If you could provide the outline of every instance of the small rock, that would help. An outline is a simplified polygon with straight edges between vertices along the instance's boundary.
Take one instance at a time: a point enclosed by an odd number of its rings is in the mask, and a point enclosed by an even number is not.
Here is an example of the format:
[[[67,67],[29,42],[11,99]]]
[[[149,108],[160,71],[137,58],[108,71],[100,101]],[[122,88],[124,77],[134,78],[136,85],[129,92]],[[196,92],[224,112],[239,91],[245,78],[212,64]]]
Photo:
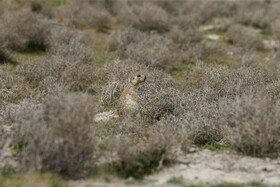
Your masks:
[[[13,126],[12,125],[8,125],[7,124],[3,125],[3,128],[6,133],[7,131],[7,133],[12,131]]]
[[[271,49],[277,49],[279,46],[279,42],[275,40],[263,40],[263,43],[266,48]]]
[[[206,35],[207,38],[211,40],[219,40],[220,36],[215,34],[208,34],[210,35]]]
[[[97,122],[107,122],[114,118],[119,118],[119,114],[118,116],[114,111],[107,111],[99,113],[94,116],[94,121]]]
[[[192,147],[190,148],[189,148],[188,152],[191,153],[193,153],[197,151],[197,148]]]

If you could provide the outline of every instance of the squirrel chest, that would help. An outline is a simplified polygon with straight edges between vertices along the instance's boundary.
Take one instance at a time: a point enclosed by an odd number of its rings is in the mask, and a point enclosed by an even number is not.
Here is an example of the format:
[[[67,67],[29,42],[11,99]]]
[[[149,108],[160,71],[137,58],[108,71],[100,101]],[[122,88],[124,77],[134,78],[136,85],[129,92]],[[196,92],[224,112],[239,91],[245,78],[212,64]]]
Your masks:
[[[133,79],[133,80],[124,90],[121,95],[119,99],[118,106],[118,113],[120,116],[127,115],[138,116],[136,117],[140,116],[140,106],[139,108],[140,97],[138,91],[138,87],[139,83],[144,82],[146,78],[145,76],[139,75]]]

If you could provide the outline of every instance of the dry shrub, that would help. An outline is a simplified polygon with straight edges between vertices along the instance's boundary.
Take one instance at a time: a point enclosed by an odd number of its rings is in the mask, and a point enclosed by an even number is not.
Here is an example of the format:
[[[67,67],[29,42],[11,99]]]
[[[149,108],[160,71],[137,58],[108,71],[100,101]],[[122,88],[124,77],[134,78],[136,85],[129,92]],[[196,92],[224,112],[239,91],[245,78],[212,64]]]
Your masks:
[[[92,63],[93,57],[93,53],[90,47],[90,38],[85,34],[81,32],[76,32],[67,28],[58,26],[53,28],[51,32],[51,36],[49,42],[49,53],[52,55],[48,55],[42,62],[38,62],[26,63],[17,67],[17,71],[21,74],[24,75],[29,82],[36,86],[40,85],[40,82],[44,82],[44,84],[49,81],[43,81],[46,79],[53,79],[48,83],[56,82],[65,86],[69,89],[75,91],[86,90],[94,83],[95,79],[94,73],[96,70],[96,66]]]
[[[225,2],[227,1],[222,2],[204,1],[197,1],[198,6],[200,11],[194,10],[192,11],[196,11],[200,13],[201,21],[202,24],[204,24],[210,21],[214,18],[219,17],[231,17],[236,14],[237,8],[237,6],[235,2]]]
[[[99,7],[95,4],[91,4],[89,0],[85,0],[81,1],[77,0],[68,0],[66,4],[58,8],[55,14],[56,14],[56,18],[67,25],[77,27],[94,27],[101,31],[110,27],[111,23],[111,20],[110,15],[105,8]]]
[[[165,32],[169,30],[169,26],[168,15],[165,10],[153,4],[145,2],[139,6],[138,2],[129,4],[130,3],[123,2],[122,4],[122,8],[118,11],[119,19],[124,23],[127,25],[132,26],[136,28],[144,31],[148,31],[155,30],[159,32]]]
[[[192,89],[196,89],[205,94],[208,102],[217,102],[220,98],[233,99],[237,96],[241,96],[241,95],[259,91],[263,86],[272,82],[274,78],[263,70],[252,68],[244,67],[236,69],[231,69],[225,66],[217,66],[209,67],[202,66],[198,66],[193,70],[186,73],[183,85],[186,91],[191,91]]]
[[[170,41],[161,36],[155,34],[151,34],[151,35],[147,37],[138,43],[129,45],[126,51],[126,56],[127,56],[132,60],[136,62],[145,64],[145,65],[161,69],[168,70],[170,67],[172,62],[171,61],[170,51],[169,47]]]
[[[190,46],[188,50],[187,55],[184,55],[184,60],[186,61],[195,62],[199,60],[207,60],[205,59],[211,55],[220,54],[221,54],[223,49],[222,45],[217,42],[209,42],[203,41],[199,43],[198,43],[193,46]]]
[[[226,117],[226,123],[231,127],[232,133],[229,137],[231,144],[238,150],[246,154],[257,156],[275,156],[279,154],[280,148],[279,132],[280,126],[279,116],[280,110],[279,100],[275,100],[264,95],[261,94],[257,96],[255,95],[245,95],[237,99],[226,107],[224,112]]]
[[[186,30],[187,31],[197,30],[200,25],[200,19],[199,14],[194,14],[196,13],[191,14],[187,14],[187,15],[181,12],[179,15],[177,15],[170,17],[170,25],[172,25],[172,27],[177,26],[184,31]]]
[[[184,106],[179,116],[166,122],[167,123],[173,124],[184,131],[191,141],[198,144],[210,144],[217,141],[225,141],[225,137],[229,135],[231,128],[228,122],[229,117],[223,114],[226,107],[236,99],[241,97],[244,95],[249,95],[257,93],[263,90],[263,87],[273,82],[273,77],[264,71],[253,68],[247,68],[245,67],[236,69],[232,69],[222,66],[205,67],[201,65],[186,73],[183,85],[185,95],[182,98]]]
[[[280,20],[277,20],[275,21],[271,24],[272,35],[273,34],[276,39],[280,41]]]
[[[186,1],[177,1],[175,2],[179,2],[177,7],[176,8],[176,13],[173,13],[170,18],[170,24],[174,26],[178,25],[180,29],[186,30],[190,29],[197,28],[199,27],[202,21],[201,15],[203,14],[199,11],[199,5],[202,4],[198,1],[190,0]]]
[[[242,2],[238,3],[238,11],[235,17],[238,22],[243,24],[246,25],[250,25],[263,30],[262,31],[262,32],[267,33],[273,33],[273,26],[275,22],[279,19],[279,11],[280,3],[277,1],[260,1],[256,2],[244,1],[246,2]]]
[[[55,26],[51,31],[51,36],[48,42],[49,44],[49,52],[50,54],[66,58],[69,61],[75,62],[77,61],[81,63],[88,63],[92,61],[93,59],[93,53],[90,47],[92,41],[89,35],[83,32],[79,32],[62,26]]]
[[[18,143],[21,147],[19,157],[23,167],[28,170],[33,169],[41,171],[49,171],[61,174],[70,177],[77,177],[82,175],[84,171],[94,163],[96,154],[96,141],[94,137],[93,120],[95,107],[91,100],[84,95],[62,94],[58,95],[49,96],[39,105],[28,102],[22,105],[16,119],[15,128],[15,137],[14,141]]]
[[[12,58],[12,54],[10,53],[8,49],[5,48],[7,47],[1,46],[0,47],[0,64],[3,63],[4,63],[8,61]],[[0,44],[1,42],[1,37],[0,39]]]
[[[26,80],[33,85],[37,85],[47,88],[49,87],[46,84],[47,82],[51,87],[52,83],[57,83],[61,84],[65,86],[69,89],[73,91],[77,91],[86,90],[95,82],[95,74],[96,68],[93,64],[85,63],[78,60],[73,62],[70,58],[66,58],[57,56],[48,56],[41,62],[26,64],[22,65],[17,68],[17,71],[25,76]],[[40,84],[45,84],[44,87]],[[51,79],[53,81],[47,81]]]
[[[225,32],[228,30],[233,23],[233,19],[229,18],[215,18],[214,20],[213,18],[213,23],[215,30]]]
[[[225,136],[227,136],[228,132],[227,126],[221,123],[220,111],[222,110],[218,104],[211,104],[207,102],[207,98],[203,95],[200,96],[199,93],[192,93],[190,94],[180,98],[184,104],[184,108],[180,110],[180,114],[175,117],[173,116],[166,118],[164,118],[157,123],[167,126],[170,126],[178,132],[182,133],[182,139],[181,137],[182,142],[189,142],[194,143],[198,145],[213,144],[217,142],[223,141]],[[181,146],[185,147],[184,145]]]
[[[22,80],[21,81],[17,81],[13,82],[13,85],[8,85],[4,87],[6,88],[2,88],[1,92],[1,98],[4,100],[8,101],[12,103],[17,103],[21,100],[27,98],[31,96],[32,92],[30,85]]]
[[[235,18],[238,22],[243,24],[246,25],[250,25],[261,28],[266,28],[269,24],[269,10],[270,12],[269,5],[264,1],[251,2],[249,1],[245,1],[243,2],[239,2],[238,5],[238,10],[235,16]]]
[[[18,4],[14,3],[15,2],[5,1],[1,1],[0,4],[0,20],[4,14],[9,11],[14,11],[19,9],[19,8]]]
[[[230,27],[227,33],[228,33],[228,37],[230,42],[234,44],[236,46],[241,48],[245,50],[248,50],[258,48],[262,48],[263,46],[262,40],[262,36],[252,29],[244,27],[245,26],[236,25],[234,25]]]
[[[125,133],[117,137],[115,142],[113,146],[116,152],[117,160],[112,162],[113,169],[119,176],[127,178],[129,177],[140,178],[148,174],[150,174],[161,169],[165,166],[171,163],[176,157],[178,153],[175,151],[180,147],[181,143],[181,137],[180,133],[168,126],[161,125],[159,124],[155,126],[145,126],[134,121],[128,121],[123,128],[123,130]]]
[[[141,105],[140,109],[142,114],[146,120],[150,121],[159,120],[162,118],[170,115],[175,116],[179,115],[182,111],[181,111],[184,105],[182,100],[181,100],[183,95],[180,91],[176,89],[175,85],[170,81],[160,80],[158,81],[152,80],[158,78],[156,77],[151,80],[147,80],[146,82],[146,86],[140,89],[142,97],[142,99],[140,103]]]
[[[2,65],[1,68],[2,70],[0,74],[0,100],[7,101],[8,101],[12,103],[17,103],[22,99],[30,97],[32,90],[30,86],[24,81],[24,77],[19,75],[15,75],[10,73],[13,68],[14,67],[12,67],[8,65]]]
[[[140,104],[142,113],[147,120],[157,120],[167,115],[175,115],[179,110],[181,102],[180,97],[180,92],[176,88],[174,84],[170,78],[166,74],[161,71],[151,70],[147,67],[142,65],[128,61],[121,62],[117,61],[114,63],[104,67],[100,72],[99,76],[105,84],[102,88],[101,103],[106,106],[114,106],[117,102],[121,93],[124,89],[129,83],[129,79],[133,78],[135,75],[140,74],[146,75],[147,79],[139,88],[140,96],[142,99]]]
[[[224,2],[218,1],[220,2],[193,0],[190,0],[186,1],[175,1],[176,4],[177,2],[176,8],[176,12],[173,13],[174,17],[172,18],[171,19],[172,24],[178,25],[182,28],[188,29],[188,28],[192,27],[196,27],[202,24],[207,24],[211,23],[212,20],[216,18],[227,18],[231,17],[236,14],[237,8],[236,3],[234,2]],[[173,1],[172,4],[174,4]]]
[[[180,29],[178,26],[174,26],[168,34],[168,37],[172,40],[175,45],[176,46],[180,48],[185,49],[191,48],[191,44],[193,43],[197,43],[202,41],[203,39],[203,35],[199,32],[197,28],[190,28],[187,30]]]
[[[15,11],[6,11],[3,16],[1,23],[0,21],[1,34],[4,34],[4,45],[8,48],[19,50],[24,50],[28,48],[45,49],[47,46],[47,42],[49,31],[49,21],[45,20],[40,16],[34,13],[32,13],[30,9],[26,8],[22,8]]]
[[[6,137],[7,139],[6,134],[6,133],[4,129],[4,128],[0,122],[0,152],[1,150],[6,143]]]
[[[240,60],[243,66],[249,66],[256,67],[261,62],[261,58],[259,54],[254,50],[245,51],[245,52],[241,50],[239,53],[237,52],[234,53],[238,55],[240,56]]]
[[[171,65],[171,61],[170,50],[171,41],[162,36],[155,33],[146,34],[132,29],[129,30],[122,33],[113,33],[110,37],[107,46],[107,50],[116,50],[119,55],[124,58],[129,58],[129,59],[138,63],[157,68],[162,69],[169,69]]]
[[[54,1],[50,2],[52,1],[38,0],[26,0],[18,2],[21,6],[24,6],[30,8],[33,13],[39,14],[47,18],[51,18],[50,19],[54,18],[55,9],[54,8]]]
[[[160,7],[166,11],[167,13],[171,14],[175,15],[173,14],[178,14],[178,9],[180,9],[180,8],[184,2],[182,4],[182,1],[172,0],[151,0],[150,2]]]
[[[114,32],[110,35],[107,44],[107,50],[110,51],[119,51],[119,53],[121,53],[127,49],[127,46],[133,43],[137,43],[141,41],[146,35],[140,31],[137,30],[132,28],[129,28],[124,31],[120,31]]]
[[[272,74],[276,77],[279,78],[280,66],[279,62],[280,56],[280,51],[278,48],[278,50],[272,53],[271,57],[270,57],[268,62],[265,66],[266,69]]]

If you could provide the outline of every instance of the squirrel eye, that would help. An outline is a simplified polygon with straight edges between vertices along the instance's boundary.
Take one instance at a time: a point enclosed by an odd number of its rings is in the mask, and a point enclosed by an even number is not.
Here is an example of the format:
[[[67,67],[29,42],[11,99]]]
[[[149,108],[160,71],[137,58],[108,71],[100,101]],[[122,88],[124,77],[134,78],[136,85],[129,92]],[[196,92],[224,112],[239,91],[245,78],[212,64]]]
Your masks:
[[[137,75],[137,77],[141,77],[141,75]]]

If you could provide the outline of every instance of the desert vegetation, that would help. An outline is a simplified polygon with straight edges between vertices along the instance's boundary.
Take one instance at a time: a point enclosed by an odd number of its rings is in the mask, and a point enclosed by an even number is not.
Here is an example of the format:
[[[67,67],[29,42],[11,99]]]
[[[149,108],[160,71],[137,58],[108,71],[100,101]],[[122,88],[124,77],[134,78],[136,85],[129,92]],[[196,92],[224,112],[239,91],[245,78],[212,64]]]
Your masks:
[[[4,176],[11,175],[22,175],[31,171],[35,173],[23,177],[37,176],[37,171],[50,178],[56,178],[55,174],[66,179],[91,178],[105,174],[115,175],[121,178],[134,178],[141,179],[177,162],[178,154],[189,154],[189,149],[194,146],[203,147],[211,146],[218,149],[222,146],[226,149],[255,157],[277,158],[280,154],[280,91],[280,56],[279,11],[280,3],[273,1],[203,1],[189,0],[183,1],[161,0],[141,1],[111,0],[0,0],[0,170]],[[146,75],[147,81],[139,86],[141,118],[133,119],[129,117],[114,118],[104,121],[95,121],[95,115],[107,111],[116,111],[118,99],[132,77],[139,74]],[[1,154],[7,154],[7,149],[15,165],[8,160],[1,160]],[[182,179],[174,177],[168,183],[176,183]],[[9,180],[2,185],[9,186]]]

